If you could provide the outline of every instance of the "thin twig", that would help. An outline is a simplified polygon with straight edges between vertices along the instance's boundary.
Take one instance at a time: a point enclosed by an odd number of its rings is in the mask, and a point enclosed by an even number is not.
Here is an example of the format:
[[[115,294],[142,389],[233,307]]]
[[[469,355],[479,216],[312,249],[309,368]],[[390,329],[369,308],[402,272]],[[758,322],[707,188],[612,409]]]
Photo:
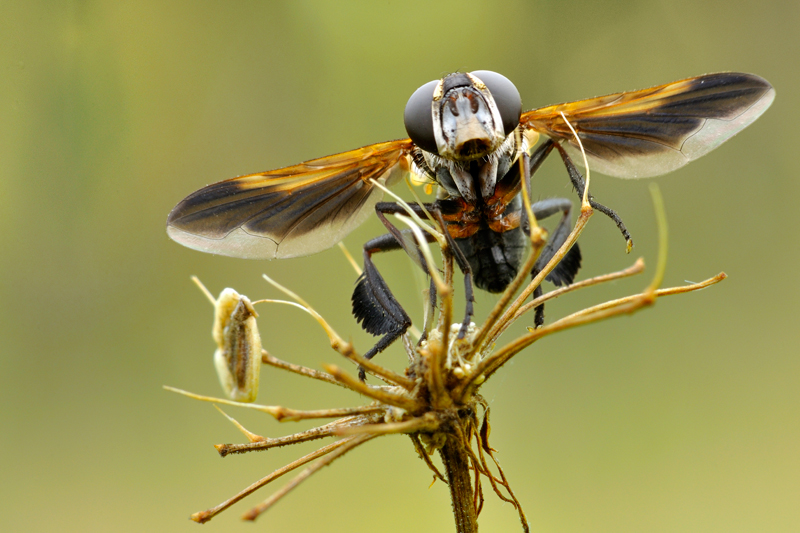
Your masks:
[[[577,240],[584,228],[589,218],[592,214],[591,208],[587,211],[582,211],[571,233],[563,244],[550,260],[534,278],[522,291],[497,322],[492,330],[488,333],[488,338],[495,338],[497,330],[512,317],[517,314],[525,301],[550,273],[561,261]]]
[[[264,437],[251,432],[235,419],[223,411],[217,404],[212,405],[224,416],[240,430],[248,439],[250,443],[259,442],[263,442],[268,439]]]
[[[502,499],[511,503],[517,509],[523,529],[525,533],[529,533],[529,526],[521,504],[517,498],[499,462],[494,456],[494,451],[488,443],[488,437],[490,429],[489,420],[489,409],[486,408],[483,424],[480,431],[476,436],[476,440],[478,443],[478,450],[481,462],[486,470],[490,472],[489,477],[496,494]],[[500,476],[499,480],[492,474],[485,459],[484,451],[493,461]],[[506,498],[499,490],[496,483],[504,487],[508,492],[510,499]]]
[[[345,372],[337,366],[333,365],[324,365],[324,368],[335,378],[343,383],[353,390],[380,402],[407,410],[411,412],[415,411],[419,406],[413,398],[407,395],[396,392],[386,390],[385,388],[371,386],[362,382]]]
[[[516,315],[523,303],[534,290],[539,287],[546,277],[561,261],[577,240],[593,212],[589,199],[590,169],[581,139],[562,111],[561,114],[562,118],[568,126],[577,142],[583,157],[586,173],[584,192],[582,199],[580,215],[573,230],[554,256],[528,285],[499,320],[500,325],[504,324],[510,320],[512,316]],[[485,334],[490,338],[496,338],[498,326],[494,325],[491,331]],[[475,353],[481,350],[484,346],[476,344]],[[532,269],[522,271],[526,274]]]
[[[442,290],[437,286],[438,297],[441,303],[441,309],[439,319],[439,329],[442,336],[442,346],[447,347],[449,343],[450,327],[452,321],[453,299],[454,258],[453,253],[446,244],[442,248],[443,260],[444,278],[446,286],[446,290]],[[431,361],[438,368],[443,368],[445,360]],[[434,356],[443,355],[434,353]]]
[[[369,359],[367,359],[355,352],[351,345],[349,345],[338,352],[359,366],[364,368],[367,372],[381,379],[390,384],[399,386],[409,391],[413,390],[416,386],[415,381],[394,372],[380,365]]]
[[[420,441],[419,434],[417,433],[410,433],[409,436],[419,456],[434,474],[434,480],[437,478],[446,484],[447,482],[441,473],[431,460],[429,455]]]
[[[407,434],[425,432],[433,432],[437,430],[441,424],[440,420],[432,413],[426,413],[425,415],[405,421],[399,422],[388,422],[344,428],[338,430],[338,434],[343,435],[350,435],[369,434],[374,435],[397,434]]]
[[[249,486],[231,498],[214,507],[202,512],[195,513],[190,516],[191,520],[200,523],[204,523],[208,521],[217,514],[274,480],[295,469],[313,460],[328,454],[354,440],[345,438],[321,448],[276,470],[267,476]]]
[[[485,374],[487,379],[491,374],[502,366],[508,359],[540,338],[553,333],[614,316],[631,313],[645,306],[653,304],[657,297],[698,290],[725,279],[725,275],[721,274],[702,282],[683,287],[658,290],[652,293],[645,292],[598,305],[578,312],[563,318],[549,325],[531,332],[517,339],[498,351],[492,356],[481,362],[475,372]]]
[[[266,351],[262,349],[262,363],[266,364],[301,375],[346,388],[348,388],[338,381],[329,374],[300,365],[287,362],[273,356]]]
[[[592,213],[591,207],[588,211],[583,211],[578,219],[574,228],[564,243],[547,264],[528,285],[499,319],[495,321],[489,332],[481,331],[481,337],[491,339],[496,337],[496,332],[504,323],[509,321],[518,311],[526,299],[563,258],[567,252],[577,240]],[[455,388],[453,397],[463,399],[464,392],[484,374],[474,369],[471,373],[469,378]],[[469,355],[473,356],[483,350],[486,344],[485,340],[480,344],[475,344]],[[488,368],[487,361],[496,357],[491,356],[478,365],[478,368]]]
[[[425,380],[429,383],[429,387],[431,398],[431,404],[436,407],[442,406],[449,402],[450,398],[445,388],[443,375],[444,365],[446,358],[446,348],[440,340],[429,337],[424,347],[420,347],[418,352],[422,358],[428,362],[427,366],[426,375],[430,377]]]
[[[246,520],[255,520],[259,515],[267,510],[284,496],[317,471],[331,463],[354,448],[376,437],[376,435],[361,435],[353,437],[342,439],[343,444],[339,447],[303,471],[286,485],[263,502],[246,513],[242,518]]]
[[[335,350],[339,346],[347,344],[319,313],[314,310],[308,303],[295,293],[264,274],[261,276],[270,284],[297,302],[300,308],[311,314],[324,330],[329,338],[331,345]]]
[[[531,229],[531,249],[524,263],[520,268],[515,277],[505,290],[479,329],[473,341],[474,347],[470,355],[476,353],[487,344],[485,340],[496,328],[498,321],[502,322],[501,315],[505,317],[509,314],[502,315],[511,300],[522,285],[535,265],[541,252],[546,244],[546,230],[537,225]]]
[[[517,312],[507,321],[502,323],[496,330],[493,337],[487,342],[487,345],[494,344],[506,329],[524,314],[546,302],[567,293],[590,286],[627,277],[641,273],[644,269],[644,261],[640,257],[632,266],[620,271],[595,277],[553,290],[540,297],[535,299],[519,308]]]
[[[323,418],[328,418],[382,412],[386,409],[378,405],[371,405],[346,408],[315,410],[306,411],[287,408],[280,406],[268,406],[256,404],[238,402],[230,400],[200,395],[164,385],[164,389],[184,395],[197,400],[228,405],[233,405],[262,412],[269,414],[279,421],[294,421],[306,419]]]
[[[345,257],[358,276],[362,275],[362,270],[353,257],[347,248],[341,240],[338,244],[338,247]]]
[[[356,426],[376,423],[384,417],[382,413],[368,415],[359,415],[343,418],[321,426],[287,436],[274,438],[266,438],[261,441],[238,444],[219,444],[214,446],[222,457],[232,454],[237,454],[255,451],[261,451],[276,447],[286,446],[337,435],[338,430],[344,427]]]

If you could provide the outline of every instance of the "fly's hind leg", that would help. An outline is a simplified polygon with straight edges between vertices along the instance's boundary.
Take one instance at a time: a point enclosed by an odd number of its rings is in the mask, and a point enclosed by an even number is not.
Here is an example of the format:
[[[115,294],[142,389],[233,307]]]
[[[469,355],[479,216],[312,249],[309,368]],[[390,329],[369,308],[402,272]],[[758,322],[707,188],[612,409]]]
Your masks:
[[[364,245],[364,271],[358,279],[352,298],[352,308],[355,318],[367,332],[373,335],[383,335],[374,347],[364,354],[365,359],[370,359],[382,351],[398,338],[406,332],[411,323],[410,318],[391,292],[371,259],[371,254],[378,251],[384,251],[401,248],[392,235],[388,234],[370,241]],[[364,382],[366,375],[364,368],[359,366],[359,378]]]
[[[532,277],[536,277],[552,259],[567,239],[571,231],[571,214],[572,204],[570,200],[563,198],[551,198],[534,203],[531,207],[534,215],[538,219],[542,219],[558,213],[562,213],[562,217],[555,229],[551,232],[549,240],[540,255],[531,273]],[[575,243],[545,279],[557,286],[568,285],[572,283],[581,265],[582,256],[578,244]],[[544,303],[535,308],[534,326],[538,328],[544,324]],[[543,294],[541,286],[537,286],[532,297],[537,298]]]
[[[384,212],[405,212],[394,203],[380,203],[375,207],[379,217],[390,232],[367,242],[364,246],[364,270],[357,282],[352,298],[352,308],[355,318],[369,334],[382,336],[375,346],[363,355],[366,359],[370,359],[385,349],[406,332],[411,324],[411,320],[391,291],[370,257],[375,253],[402,249],[427,273],[428,265],[416,244],[410,230],[400,231],[385,218]],[[429,306],[436,306],[436,292],[431,280]],[[359,378],[364,382],[366,375],[365,370],[359,366]]]

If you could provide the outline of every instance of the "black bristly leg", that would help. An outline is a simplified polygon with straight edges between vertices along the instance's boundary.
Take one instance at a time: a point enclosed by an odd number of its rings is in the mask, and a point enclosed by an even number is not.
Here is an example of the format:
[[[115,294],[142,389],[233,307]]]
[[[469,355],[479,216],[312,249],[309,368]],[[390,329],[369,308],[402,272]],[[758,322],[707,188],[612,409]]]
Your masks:
[[[531,207],[536,218],[542,218],[559,211],[563,212],[564,216],[540,256],[532,272],[533,277],[538,274],[564,242],[569,235],[571,203],[564,199],[554,199],[538,202]],[[582,200],[585,189],[585,181],[572,160],[560,144],[549,138],[528,157],[525,153],[522,157],[523,175],[530,192],[530,179],[555,146],[564,163],[574,187]],[[581,257],[577,242],[546,279],[558,285],[571,283],[580,266]],[[614,221],[627,243],[627,250],[630,251],[633,245],[632,239],[624,223],[616,212],[600,203],[590,194],[588,198],[591,207],[603,213]],[[536,308],[535,326],[540,327],[544,321],[544,307],[541,305]],[[521,226],[527,235],[530,231],[526,210],[522,209]],[[540,286],[534,290],[533,299],[537,298],[544,294]]]
[[[356,319],[368,333],[375,335],[383,335],[373,348],[363,356],[369,360],[382,351],[407,331],[412,321],[392,293],[370,257],[374,253],[402,249],[406,251],[424,271],[428,274],[428,265],[416,244],[410,230],[400,231],[384,217],[383,212],[404,212],[401,207],[390,203],[382,203],[375,207],[379,217],[390,233],[368,241],[364,246],[364,271],[358,280],[352,298],[353,313]],[[431,280],[430,305],[436,306],[436,293]],[[367,376],[363,367],[359,367],[359,377],[363,382]]]
[[[555,144],[550,138],[546,142],[541,145],[529,156],[523,152],[521,157],[522,163],[522,178],[526,180],[526,185],[532,203],[531,178],[539,168],[543,162],[553,149]],[[528,218],[528,214],[526,209],[522,209],[520,224],[526,235],[530,235],[530,230]]]
[[[410,318],[392,294],[383,278],[378,271],[371,259],[371,253],[401,248],[392,234],[388,234],[369,241],[364,247],[364,271],[358,279],[352,298],[352,310],[356,319],[367,332],[373,335],[384,335],[373,348],[363,355],[366,359],[370,359],[381,352],[399,337],[406,332],[411,323]],[[359,366],[359,379],[364,382],[366,375],[364,368]]]
[[[531,272],[532,278],[536,277],[561,247],[569,236],[571,229],[571,214],[572,204],[570,200],[563,198],[551,198],[532,203],[531,210],[537,220],[543,219],[558,213],[563,213],[562,219],[550,236],[549,241],[544,247]],[[558,286],[565,285],[572,283],[581,265],[581,252],[576,242],[545,279]],[[548,139],[529,156],[523,152],[521,157],[522,175],[530,195],[532,195],[530,184],[532,175],[537,171],[541,164],[554,147],[559,145]],[[534,326],[538,328],[544,324],[544,303],[535,308]],[[523,209],[520,223],[523,231],[530,236],[530,227],[526,209]],[[534,289],[533,298],[536,299],[544,294],[540,284]]]
[[[570,200],[563,198],[551,198],[534,203],[531,207],[534,215],[538,219],[543,219],[558,213],[563,213],[561,220],[551,234],[548,242],[542,251],[531,273],[532,277],[536,277],[550,261],[568,238],[571,231],[571,214],[572,204]],[[568,285],[572,283],[581,265],[582,256],[579,247],[576,242],[545,279],[557,286]],[[544,303],[536,307],[535,313],[534,324],[537,328],[544,324]],[[533,299],[540,297],[543,293],[540,285],[534,290]]]
[[[572,183],[578,193],[580,198],[583,198],[585,187],[585,181],[572,160],[560,144],[554,143],[568,171]],[[592,208],[601,212],[613,220],[622,234],[626,241],[628,253],[632,249],[633,243],[631,236],[622,220],[615,211],[595,201],[593,196],[589,194],[589,202]]]
[[[407,214],[403,206],[393,202],[379,202],[376,206],[376,213],[379,219],[388,230],[398,244],[407,254],[430,278],[429,297],[429,309],[432,313],[426,313],[426,321],[418,344],[422,343],[427,337],[428,326],[427,319],[427,314],[432,314],[437,302],[437,295],[433,279],[430,275],[425,257],[417,246],[411,230],[400,230],[386,218],[385,214]],[[413,203],[408,205],[415,214],[422,217],[427,217],[433,204],[427,204],[423,206]],[[428,243],[434,242],[434,238],[426,232],[422,232]],[[386,248],[384,251],[398,248]]]
[[[417,204],[409,204],[413,211],[420,216],[427,217],[426,210],[437,219],[455,259],[464,276],[464,285],[466,304],[465,316],[458,334],[457,339],[464,338],[474,312],[473,308],[474,302],[474,294],[471,268],[463,253],[446,229],[447,225],[436,203],[424,205],[425,209]],[[398,238],[398,230],[386,219],[385,214],[405,213],[405,209],[396,203],[388,202],[381,202],[376,205],[376,211],[383,224]],[[414,248],[423,262],[422,267],[427,274],[427,269],[424,265],[424,258],[419,250]],[[407,243],[402,246],[410,256],[413,250]],[[433,238],[426,234],[428,239],[431,243]],[[431,298],[435,302],[435,291]],[[432,290],[434,287],[433,282],[431,282]]]

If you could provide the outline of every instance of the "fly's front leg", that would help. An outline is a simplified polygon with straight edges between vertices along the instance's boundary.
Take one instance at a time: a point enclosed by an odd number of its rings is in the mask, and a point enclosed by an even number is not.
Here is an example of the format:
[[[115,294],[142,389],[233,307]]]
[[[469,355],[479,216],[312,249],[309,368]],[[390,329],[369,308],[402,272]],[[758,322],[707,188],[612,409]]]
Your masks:
[[[589,202],[592,208],[601,212],[613,220],[625,239],[627,244],[627,250],[629,253],[633,246],[632,238],[625,225],[617,213],[613,210],[595,201],[591,193],[589,196]],[[585,181],[572,160],[560,144],[555,145],[568,171],[572,183],[581,198],[583,197],[585,189]]]
[[[538,169],[554,147],[555,143],[550,138],[546,142],[541,145],[529,156],[525,153],[521,154],[522,172],[522,179],[524,179],[532,202],[531,178]],[[530,224],[528,218],[528,214],[526,209],[522,209],[520,222],[520,226],[526,235],[530,235]],[[513,169],[518,172],[517,168]]]
[[[472,272],[469,263],[461,250],[449,232],[440,210],[435,204],[431,212],[438,220],[443,231],[446,241],[458,265],[464,276],[465,303],[465,316],[456,339],[463,339],[465,336],[474,312],[474,293],[472,279]]]

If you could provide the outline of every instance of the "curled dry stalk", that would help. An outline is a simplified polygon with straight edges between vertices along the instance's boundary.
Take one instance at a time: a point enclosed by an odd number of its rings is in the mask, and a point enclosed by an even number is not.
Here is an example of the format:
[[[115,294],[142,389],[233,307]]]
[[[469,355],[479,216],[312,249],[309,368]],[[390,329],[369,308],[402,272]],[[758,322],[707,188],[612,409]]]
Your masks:
[[[654,278],[641,292],[586,308],[528,332],[495,349],[508,327],[545,301],[598,284],[641,273],[645,267],[641,258],[627,269],[581,281],[547,293],[531,302],[524,303],[577,240],[593,212],[585,195],[580,215],[568,239],[543,270],[528,282],[526,278],[546,242],[544,230],[537,226],[531,212],[531,251],[523,269],[480,326],[471,325],[464,339],[456,338],[461,322],[452,316],[454,293],[453,256],[445,244],[436,245],[444,273],[432,272],[440,306],[435,320],[422,326],[425,340],[416,345],[404,338],[410,364],[402,376],[360,356],[306,301],[270,279],[264,278],[294,300],[290,303],[309,313],[325,330],[332,348],[352,364],[350,371],[330,364],[321,371],[284,361],[260,349],[251,364],[261,364],[346,388],[369,399],[362,407],[302,411],[274,405],[260,405],[198,395],[172,388],[167,389],[199,400],[260,410],[280,421],[335,418],[332,422],[291,435],[275,438],[256,435],[228,417],[246,435],[247,443],[216,445],[221,456],[290,445],[330,437],[334,441],[276,470],[219,505],[192,515],[190,519],[203,523],[260,488],[293,471],[301,469],[286,485],[242,516],[252,521],[316,472],[352,450],[383,435],[406,434],[436,479],[444,480],[449,486],[458,533],[477,532],[477,518],[482,508],[484,480],[501,499],[512,504],[517,511],[524,531],[529,531],[526,517],[489,443],[489,411],[479,391],[482,384],[519,352],[549,334],[623,314],[630,314],[654,303],[659,297],[693,291],[723,280],[723,273],[703,282],[669,289],[659,289],[666,259],[666,220],[658,193],[654,188],[654,202],[661,231],[659,261]],[[402,220],[411,226],[429,265],[433,265],[433,252],[421,231],[440,235],[444,228],[432,226],[411,213]],[[369,385],[354,377],[358,365],[385,384]],[[441,472],[429,456],[438,452],[444,467]]]

